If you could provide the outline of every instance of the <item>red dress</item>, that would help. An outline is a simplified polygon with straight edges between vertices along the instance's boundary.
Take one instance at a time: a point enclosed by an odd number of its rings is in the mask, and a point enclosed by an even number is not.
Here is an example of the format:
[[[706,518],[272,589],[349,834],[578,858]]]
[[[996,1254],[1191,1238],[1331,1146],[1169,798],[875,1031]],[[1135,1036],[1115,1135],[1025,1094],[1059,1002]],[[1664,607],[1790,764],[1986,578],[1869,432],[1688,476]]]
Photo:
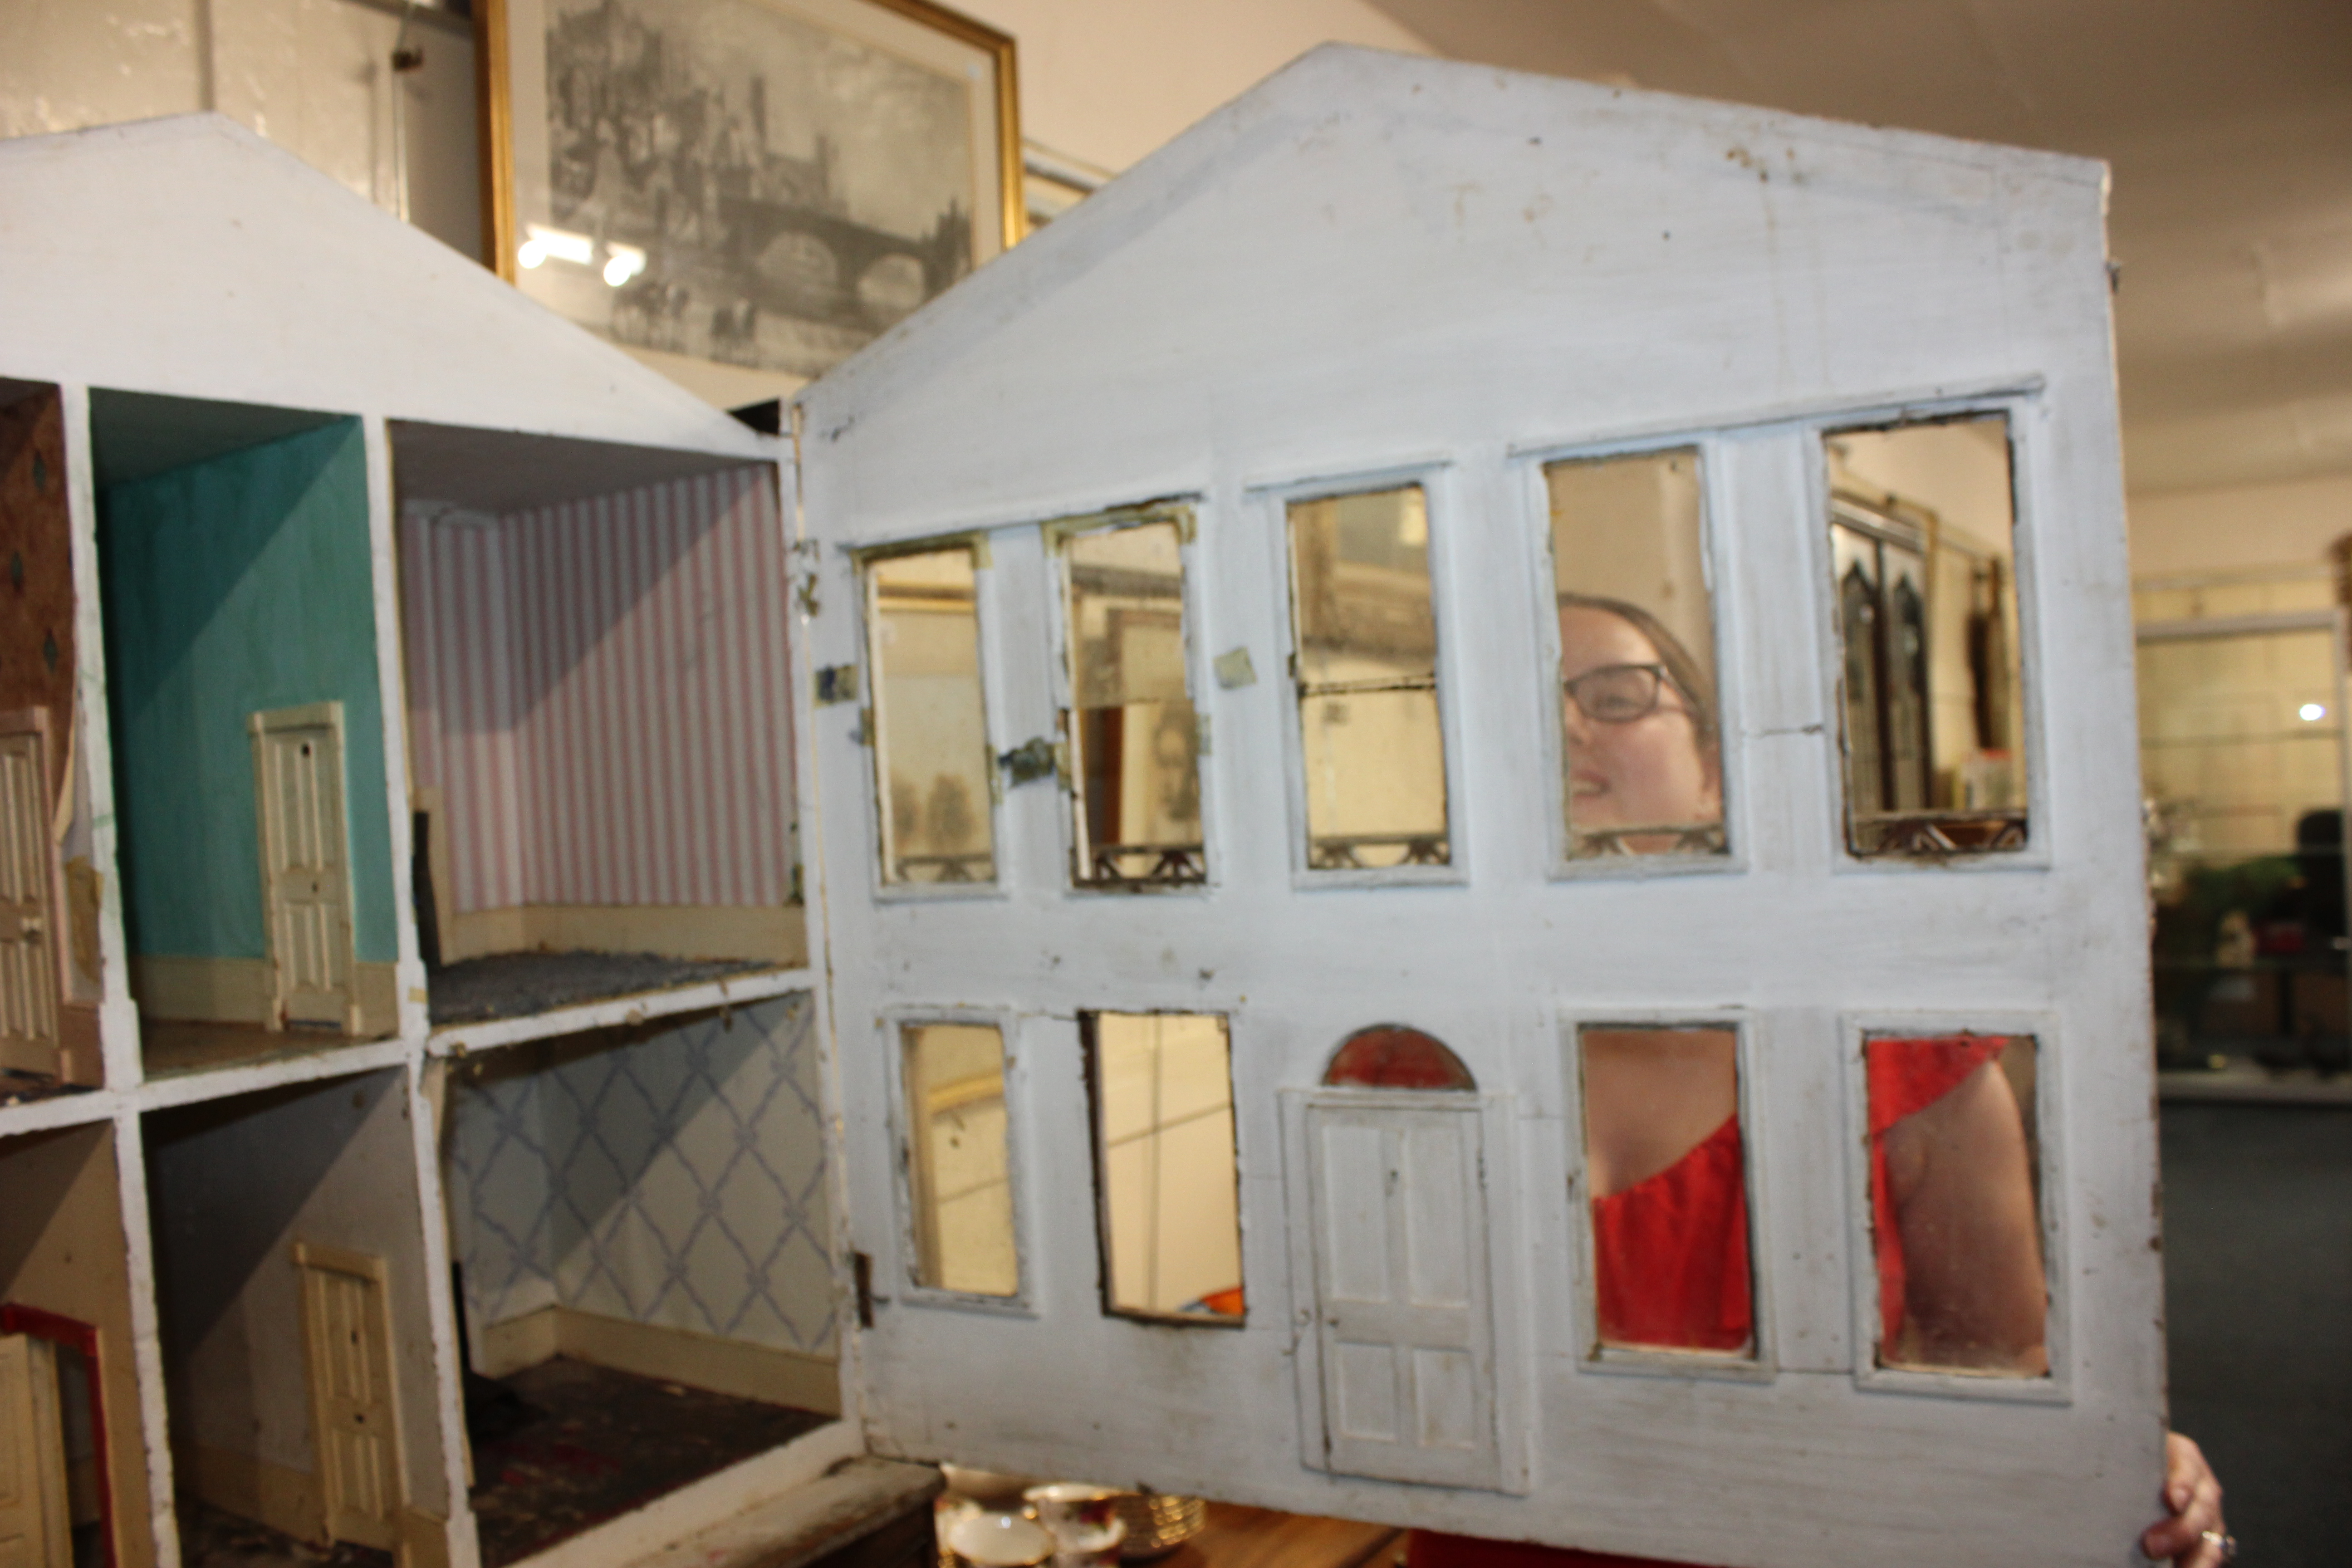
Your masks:
[[[1602,1338],[1609,1342],[1689,1350],[1745,1351],[1753,1338],[1753,1320],[1742,1139],[1736,1114],[1669,1168],[1592,1205],[1598,1303]],[[1930,1039],[1873,1039],[1867,1046],[1874,1223],[1884,1339],[1892,1342],[1902,1325],[1907,1279],[1882,1142],[1886,1129],[1941,1099],[2005,1047],[2001,1037],[1962,1036]],[[1653,1560],[1415,1531],[1409,1539],[1408,1568],[1665,1568]]]

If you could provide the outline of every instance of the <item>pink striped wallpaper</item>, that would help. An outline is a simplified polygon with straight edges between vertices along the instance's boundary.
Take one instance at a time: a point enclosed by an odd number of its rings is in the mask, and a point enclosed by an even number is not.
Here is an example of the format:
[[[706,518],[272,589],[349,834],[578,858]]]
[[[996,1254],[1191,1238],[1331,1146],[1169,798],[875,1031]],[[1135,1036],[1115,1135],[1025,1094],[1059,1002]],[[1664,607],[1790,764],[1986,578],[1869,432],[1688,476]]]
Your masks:
[[[786,627],[788,577],[772,478],[766,469],[741,469],[494,518],[414,500],[404,508],[401,542],[412,756],[416,783],[444,791],[457,911],[532,904],[780,905],[790,893],[793,796]]]

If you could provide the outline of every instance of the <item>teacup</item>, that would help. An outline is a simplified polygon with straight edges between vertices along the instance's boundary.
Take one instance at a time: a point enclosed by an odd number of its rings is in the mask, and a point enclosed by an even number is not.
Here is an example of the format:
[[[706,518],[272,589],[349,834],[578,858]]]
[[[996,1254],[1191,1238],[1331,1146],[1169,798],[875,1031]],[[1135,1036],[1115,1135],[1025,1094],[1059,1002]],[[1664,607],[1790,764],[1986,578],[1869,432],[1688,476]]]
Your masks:
[[[1126,1527],[1116,1508],[1121,1493],[1116,1489],[1085,1483],[1058,1482],[1029,1488],[1024,1494],[1058,1544],[1064,1563],[1115,1562],[1118,1546],[1126,1535]]]
[[[983,1510],[966,1513],[949,1528],[946,1543],[960,1560],[979,1568],[1040,1568],[1055,1559],[1057,1541],[1045,1528],[1019,1513]]]

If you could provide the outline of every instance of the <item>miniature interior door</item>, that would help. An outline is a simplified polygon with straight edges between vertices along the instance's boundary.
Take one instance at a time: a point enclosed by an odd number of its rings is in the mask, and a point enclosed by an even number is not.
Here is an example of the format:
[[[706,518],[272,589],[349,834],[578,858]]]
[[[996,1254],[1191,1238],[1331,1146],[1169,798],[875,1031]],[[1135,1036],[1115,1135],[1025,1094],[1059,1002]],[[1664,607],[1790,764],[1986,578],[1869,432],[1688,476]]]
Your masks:
[[[49,1075],[58,1071],[58,931],[54,851],[46,784],[48,775],[43,710],[0,715],[0,1068]]]
[[[273,1027],[299,1025],[352,1027],[353,950],[342,769],[343,753],[340,702],[256,713],[251,718],[268,930],[276,991],[269,1021]]]
[[[382,1259],[317,1245],[297,1244],[294,1259],[299,1271],[306,1377],[310,1395],[313,1443],[327,1531],[332,1539],[388,1550],[399,1545],[399,1510],[404,1499]]]
[[[72,1559],[65,1449],[53,1353],[47,1343],[26,1334],[0,1335],[0,1568],[66,1568]]]

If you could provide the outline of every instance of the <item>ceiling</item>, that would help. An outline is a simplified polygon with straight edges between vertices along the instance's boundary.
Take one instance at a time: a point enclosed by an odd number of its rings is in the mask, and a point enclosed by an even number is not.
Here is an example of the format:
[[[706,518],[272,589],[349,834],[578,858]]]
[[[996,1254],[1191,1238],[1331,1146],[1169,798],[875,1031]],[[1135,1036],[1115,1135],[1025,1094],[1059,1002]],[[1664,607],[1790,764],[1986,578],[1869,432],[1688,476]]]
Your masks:
[[[2110,251],[2122,268],[2116,309],[2128,488],[2137,493],[2268,482],[2352,472],[2352,0],[1371,0],[1443,54],[1502,66],[2105,158],[2113,168]]]

